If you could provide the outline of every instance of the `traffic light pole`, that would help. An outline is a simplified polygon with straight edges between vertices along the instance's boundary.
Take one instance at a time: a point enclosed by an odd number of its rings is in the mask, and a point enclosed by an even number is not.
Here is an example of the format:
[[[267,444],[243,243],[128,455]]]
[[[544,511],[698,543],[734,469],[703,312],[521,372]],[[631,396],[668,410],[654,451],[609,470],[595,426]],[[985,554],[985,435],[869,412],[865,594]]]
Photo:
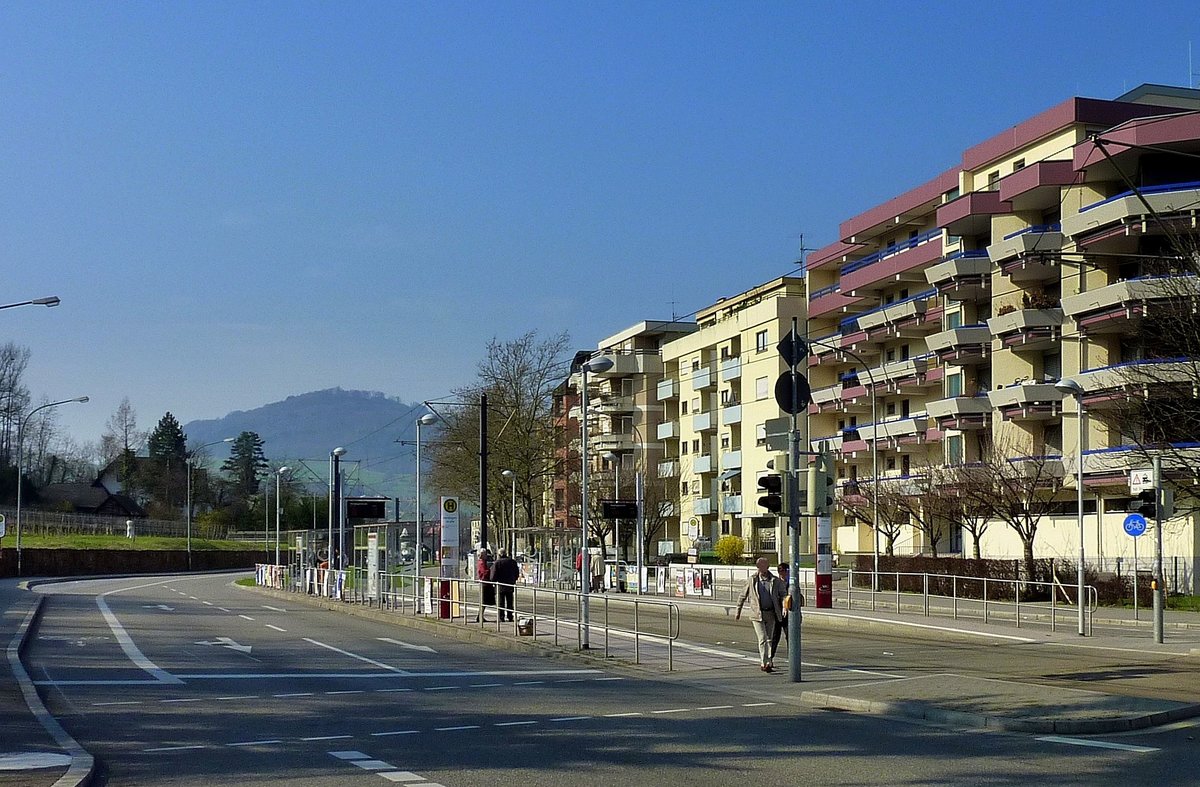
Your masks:
[[[798,476],[800,464],[799,399],[799,388],[796,380],[797,366],[807,358],[807,354],[796,353],[792,359],[790,369],[792,377],[791,392],[791,427],[789,433],[789,458],[785,481],[789,493],[788,498],[789,548],[791,565],[789,595],[792,608],[787,618],[788,635],[789,679],[793,682],[802,682],[801,642],[800,569],[800,513]],[[792,336],[798,338],[797,318],[792,317]]]
[[[1155,567],[1153,587],[1153,628],[1155,643],[1162,644],[1164,640],[1163,626],[1164,620],[1164,601],[1163,597],[1164,589],[1162,559],[1163,548],[1162,537],[1163,496],[1161,470],[1161,456],[1155,455],[1152,460],[1155,501]],[[1136,595],[1136,565],[1134,586]]]

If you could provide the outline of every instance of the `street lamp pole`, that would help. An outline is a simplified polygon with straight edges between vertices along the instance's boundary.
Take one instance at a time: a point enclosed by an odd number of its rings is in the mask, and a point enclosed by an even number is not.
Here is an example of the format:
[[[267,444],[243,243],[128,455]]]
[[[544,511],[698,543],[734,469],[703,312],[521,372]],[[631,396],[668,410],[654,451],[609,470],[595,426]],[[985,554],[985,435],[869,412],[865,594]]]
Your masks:
[[[201,445],[189,452],[186,458],[187,469],[186,534],[187,568],[192,571],[192,557],[191,538],[193,513],[192,500],[192,482],[193,460],[197,452],[205,448],[223,443],[232,443],[236,438],[231,437]]]
[[[39,298],[15,303],[0,305],[0,309],[6,309],[29,305],[43,305],[49,307],[58,306],[61,302],[59,297],[54,296]]]
[[[420,551],[423,541],[421,467],[421,426],[426,425],[431,425],[438,419],[434,413],[425,413],[416,420],[416,468],[415,473],[416,493],[416,530],[414,540],[414,575],[420,575],[421,557]]]
[[[23,447],[23,438],[25,427],[34,414],[42,410],[59,406],[70,403],[87,403],[90,397],[82,396],[75,398],[48,403],[38,406],[25,415],[19,425],[17,439],[17,469],[16,528],[17,573],[19,577],[22,572],[22,521],[21,517],[22,503]]]
[[[327,565],[328,569],[334,569],[334,524],[336,515],[340,526],[340,512],[335,512],[338,502],[338,480],[337,476],[339,471],[338,462],[339,458],[346,453],[346,449],[342,447],[337,447],[330,452],[329,467],[329,493],[328,516]]]
[[[281,508],[280,502],[281,498],[280,486],[283,474],[292,470],[287,465],[279,468],[275,471],[276,481],[275,533],[275,566],[280,565],[280,530]]]
[[[581,407],[581,506],[580,513],[581,535],[581,613],[580,617],[581,631],[581,649],[590,648],[589,635],[589,602],[591,577],[590,554],[587,546],[588,532],[588,473],[589,467],[588,444],[588,372],[599,373],[612,368],[614,362],[611,358],[604,356],[596,356],[583,363],[579,367],[582,373]]]
[[[1083,491],[1084,465],[1084,406],[1083,401],[1084,389],[1076,380],[1064,379],[1054,384],[1056,389],[1062,393],[1073,396],[1077,405],[1077,472],[1076,476],[1077,498],[1077,516],[1079,539],[1079,554],[1077,571],[1078,635],[1085,636],[1085,576],[1084,565],[1085,555],[1084,532]],[[1136,565],[1135,567],[1135,593],[1136,591]]]

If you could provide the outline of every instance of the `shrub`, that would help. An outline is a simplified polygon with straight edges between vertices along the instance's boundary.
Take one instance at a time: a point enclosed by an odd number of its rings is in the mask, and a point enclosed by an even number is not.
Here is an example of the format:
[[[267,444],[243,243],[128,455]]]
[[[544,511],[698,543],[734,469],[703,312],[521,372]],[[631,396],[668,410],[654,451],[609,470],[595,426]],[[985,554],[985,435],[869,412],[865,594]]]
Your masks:
[[[739,561],[745,549],[745,541],[741,537],[733,535],[724,535],[717,542],[714,548],[717,558],[724,564],[729,565],[733,565]]]

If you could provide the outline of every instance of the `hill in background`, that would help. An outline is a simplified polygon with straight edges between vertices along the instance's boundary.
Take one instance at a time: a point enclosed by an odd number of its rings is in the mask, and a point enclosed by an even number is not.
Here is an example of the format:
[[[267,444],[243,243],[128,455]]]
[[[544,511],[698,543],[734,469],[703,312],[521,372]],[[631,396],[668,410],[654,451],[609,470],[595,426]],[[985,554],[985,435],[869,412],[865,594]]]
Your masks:
[[[193,421],[183,425],[190,444],[201,444],[236,436],[244,431],[255,431],[264,441],[263,451],[272,466],[292,465],[296,481],[314,490],[327,486],[329,454],[338,445],[348,449],[342,459],[348,494],[400,497],[402,513],[411,513],[414,490],[415,449],[411,443],[415,438],[415,420],[423,410],[421,405],[407,403],[381,393],[333,388],[294,396],[248,411],[234,411],[219,419]],[[228,445],[217,445],[206,449],[217,463],[228,457]],[[411,441],[407,446],[397,440]]]

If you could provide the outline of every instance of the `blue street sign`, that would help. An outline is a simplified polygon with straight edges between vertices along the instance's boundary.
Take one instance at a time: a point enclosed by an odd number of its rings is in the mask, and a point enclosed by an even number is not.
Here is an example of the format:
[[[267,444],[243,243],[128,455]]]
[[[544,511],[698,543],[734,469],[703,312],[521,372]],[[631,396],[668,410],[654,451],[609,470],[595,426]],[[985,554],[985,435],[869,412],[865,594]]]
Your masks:
[[[1142,514],[1136,513],[1131,513],[1124,519],[1123,524],[1124,529],[1127,534],[1135,538],[1143,534],[1147,528],[1147,520]]]

